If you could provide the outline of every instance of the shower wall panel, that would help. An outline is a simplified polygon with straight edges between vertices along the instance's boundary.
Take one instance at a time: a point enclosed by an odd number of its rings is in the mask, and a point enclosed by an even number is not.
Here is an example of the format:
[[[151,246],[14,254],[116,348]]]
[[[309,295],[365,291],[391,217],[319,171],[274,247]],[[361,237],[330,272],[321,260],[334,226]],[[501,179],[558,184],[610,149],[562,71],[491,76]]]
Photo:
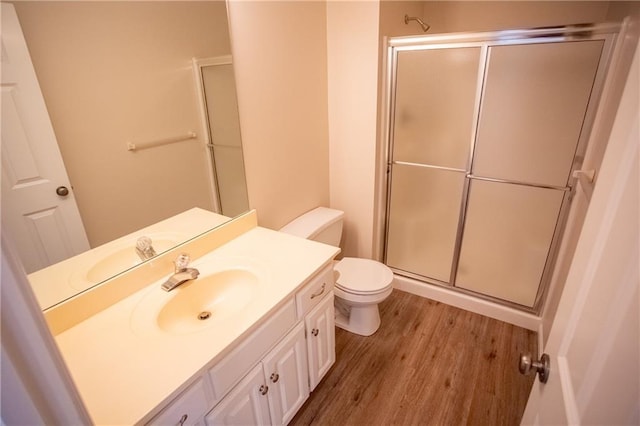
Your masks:
[[[444,282],[449,282],[455,245],[461,201],[465,177],[464,173],[415,166],[395,165],[391,193],[391,202],[392,208],[389,215],[389,237],[387,243],[387,264],[395,268],[421,275]]]
[[[455,286],[530,307],[534,305],[539,285],[547,259],[564,195],[563,191],[521,185],[474,180],[471,184],[464,234]]]
[[[407,162],[462,169],[468,166],[474,119],[474,113],[481,48],[470,48],[431,49],[399,52],[398,56],[393,155],[395,161]]]
[[[492,46],[489,50],[488,63],[473,163],[473,173],[477,175],[535,184],[563,187],[567,185],[604,42],[599,40],[561,43],[540,43],[524,45]]]

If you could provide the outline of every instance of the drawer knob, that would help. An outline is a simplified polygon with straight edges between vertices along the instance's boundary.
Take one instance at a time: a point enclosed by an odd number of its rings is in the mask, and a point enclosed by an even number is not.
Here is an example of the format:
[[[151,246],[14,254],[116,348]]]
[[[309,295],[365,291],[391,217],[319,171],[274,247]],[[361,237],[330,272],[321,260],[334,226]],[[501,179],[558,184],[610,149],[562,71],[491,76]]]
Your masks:
[[[310,299],[313,299],[320,296],[324,293],[325,289],[326,283],[323,283],[321,288],[319,292],[315,293],[310,296]]]
[[[317,336],[319,332],[319,329],[315,328],[314,327],[311,331],[311,333],[313,336]]]
[[[179,426],[185,425],[184,424],[186,421],[188,417],[188,414],[183,414],[179,421]]]
[[[259,389],[259,391],[261,394],[262,395],[266,395],[268,392],[269,387],[265,385],[261,385]]]
[[[279,379],[279,374],[277,373],[272,373],[270,377],[270,380],[274,383],[276,383]]]

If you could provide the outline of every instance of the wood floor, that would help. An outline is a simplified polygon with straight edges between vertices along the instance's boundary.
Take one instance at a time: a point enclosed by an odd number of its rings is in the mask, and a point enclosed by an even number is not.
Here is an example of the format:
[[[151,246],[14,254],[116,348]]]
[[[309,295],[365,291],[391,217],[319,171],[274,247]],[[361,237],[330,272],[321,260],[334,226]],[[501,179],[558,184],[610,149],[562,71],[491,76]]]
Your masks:
[[[382,325],[374,336],[361,337],[336,328],[336,363],[315,390],[290,424],[299,425],[519,425],[534,378],[521,375],[517,370],[520,352],[536,353],[536,333],[495,320],[400,291],[395,290],[380,306]]]

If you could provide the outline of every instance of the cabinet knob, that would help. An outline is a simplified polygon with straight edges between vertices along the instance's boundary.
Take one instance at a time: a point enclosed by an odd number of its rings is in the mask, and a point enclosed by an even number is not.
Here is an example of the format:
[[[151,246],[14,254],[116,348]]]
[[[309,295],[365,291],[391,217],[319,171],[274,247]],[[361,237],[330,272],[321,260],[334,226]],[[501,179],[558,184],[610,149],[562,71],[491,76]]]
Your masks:
[[[272,373],[270,377],[270,380],[274,383],[276,383],[279,379],[279,374],[277,373]]]
[[[188,417],[188,414],[183,414],[179,421],[178,425],[181,426],[183,426],[185,423]]]
[[[259,391],[261,394],[262,395],[266,395],[268,392],[269,387],[265,385],[261,385],[259,389]]]
[[[311,331],[311,333],[313,336],[317,336],[319,332],[319,329],[315,328],[314,327]]]

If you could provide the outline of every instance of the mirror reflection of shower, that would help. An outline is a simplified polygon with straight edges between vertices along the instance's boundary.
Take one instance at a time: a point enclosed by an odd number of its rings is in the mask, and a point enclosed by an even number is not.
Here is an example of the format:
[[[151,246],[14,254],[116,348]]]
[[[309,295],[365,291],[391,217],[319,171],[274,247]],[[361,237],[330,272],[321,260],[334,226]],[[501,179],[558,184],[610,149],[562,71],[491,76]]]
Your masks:
[[[194,59],[193,63],[201,104],[202,118],[209,156],[210,174],[214,208],[218,213],[231,217],[248,210],[248,199],[240,131],[239,117],[232,61],[230,54],[218,57],[203,59]]]
[[[421,27],[423,31],[423,32],[427,32],[430,28],[430,25],[426,24],[421,18],[417,17],[409,17],[406,13],[404,17],[404,23],[408,25],[410,21],[416,21]]]

